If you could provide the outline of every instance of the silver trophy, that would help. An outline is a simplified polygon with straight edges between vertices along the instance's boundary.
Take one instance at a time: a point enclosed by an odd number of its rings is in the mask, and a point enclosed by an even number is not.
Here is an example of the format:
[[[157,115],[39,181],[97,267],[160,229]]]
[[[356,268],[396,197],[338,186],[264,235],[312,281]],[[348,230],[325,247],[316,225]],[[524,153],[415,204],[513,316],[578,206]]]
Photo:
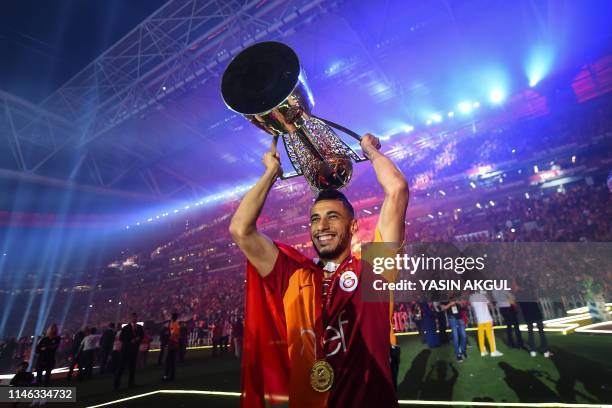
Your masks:
[[[314,190],[343,188],[350,181],[353,170],[353,162],[365,161],[334,133],[332,127],[337,129],[360,141],[360,136],[354,132],[330,121],[311,115],[314,101],[298,58],[294,51],[286,45],[278,42],[261,42],[253,45],[243,50],[230,62],[223,75],[221,88],[222,96],[226,105],[232,110],[242,115],[256,126],[277,138],[281,137],[291,163],[297,174],[286,178],[303,175]]]

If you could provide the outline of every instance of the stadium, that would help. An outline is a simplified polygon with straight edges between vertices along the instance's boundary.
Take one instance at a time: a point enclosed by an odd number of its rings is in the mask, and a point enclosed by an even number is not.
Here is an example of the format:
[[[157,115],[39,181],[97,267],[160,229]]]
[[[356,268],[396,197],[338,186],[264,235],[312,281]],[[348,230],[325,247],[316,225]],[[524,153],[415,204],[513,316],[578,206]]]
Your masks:
[[[268,173],[270,157],[277,157],[283,169],[272,179],[251,225],[280,254],[297,250],[323,278],[323,315],[333,293],[349,296],[367,286],[367,258],[390,205],[388,174],[380,171],[382,159],[406,180],[408,202],[397,242],[406,253],[447,257],[488,256],[485,271],[442,270],[401,274],[397,279],[481,280],[502,278],[509,288],[461,286],[387,290],[390,312],[374,327],[391,330],[390,357],[380,377],[376,372],[350,373],[337,369],[325,406],[373,406],[360,397],[381,377],[392,381],[393,397],[402,406],[612,407],[612,33],[609,27],[612,5],[605,1],[512,2],[489,0],[410,2],[395,0],[276,0],[27,1],[8,0],[0,12],[0,102],[0,390],[2,399],[15,387],[74,389],[73,407],[308,406],[286,376],[269,374],[284,357],[263,353],[260,323],[282,321],[285,350],[291,334],[290,319],[269,305],[272,289],[235,226]],[[248,112],[240,112],[221,89],[232,61],[255,44],[274,41],[286,44],[299,58],[299,81],[308,91],[305,112],[330,121],[322,137],[338,137],[351,165],[340,190],[347,198],[356,224],[345,250],[363,255],[358,290],[336,272],[328,277],[312,211],[321,200],[323,170],[312,179],[307,160],[320,154],[320,139],[296,155],[294,133],[281,134],[276,156],[268,154],[279,138]],[[18,400],[0,399],[9,406],[57,405],[62,401],[30,397]],[[261,61],[258,82],[284,61]],[[358,396],[348,401],[336,398],[343,387]],[[338,349],[346,348],[340,312]],[[377,296],[363,289],[363,308]],[[365,324],[351,335],[367,338]],[[322,336],[321,348],[337,345]],[[350,133],[330,130],[337,122]],[[262,307],[272,314],[253,317]]]

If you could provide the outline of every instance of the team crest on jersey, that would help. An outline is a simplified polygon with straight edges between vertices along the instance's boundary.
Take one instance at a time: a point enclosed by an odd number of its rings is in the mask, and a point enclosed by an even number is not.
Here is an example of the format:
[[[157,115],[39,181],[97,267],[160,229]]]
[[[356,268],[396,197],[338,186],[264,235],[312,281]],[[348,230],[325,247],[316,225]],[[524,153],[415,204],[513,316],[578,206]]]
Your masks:
[[[356,274],[352,271],[346,271],[341,274],[339,281],[339,285],[342,290],[346,292],[352,292],[357,288],[358,284],[358,279]]]

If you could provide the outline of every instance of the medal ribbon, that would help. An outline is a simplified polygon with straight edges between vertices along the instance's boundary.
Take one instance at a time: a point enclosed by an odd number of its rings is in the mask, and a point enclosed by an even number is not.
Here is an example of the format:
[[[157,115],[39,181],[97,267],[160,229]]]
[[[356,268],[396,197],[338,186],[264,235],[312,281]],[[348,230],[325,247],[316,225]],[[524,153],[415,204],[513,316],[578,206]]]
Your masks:
[[[315,316],[321,316],[321,319],[318,319],[316,323],[315,321],[316,327],[315,333],[321,333],[316,342],[315,343],[315,355],[316,359],[325,359],[326,355],[324,344],[325,329],[326,329],[328,322],[328,315],[333,297],[336,288],[343,268],[353,257],[349,256],[341,263],[333,274],[328,291],[325,298],[320,301],[315,301]],[[317,342],[323,356],[318,358],[317,347]],[[321,280],[321,291],[323,288],[324,273]]]

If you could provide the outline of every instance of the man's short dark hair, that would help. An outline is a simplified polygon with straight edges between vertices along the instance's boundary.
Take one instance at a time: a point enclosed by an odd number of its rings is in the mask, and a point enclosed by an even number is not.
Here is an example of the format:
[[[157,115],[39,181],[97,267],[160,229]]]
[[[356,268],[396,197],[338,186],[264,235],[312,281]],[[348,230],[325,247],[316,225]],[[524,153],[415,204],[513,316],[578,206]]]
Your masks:
[[[171,319],[172,321],[176,321],[178,317],[178,315],[175,311],[173,314],[172,312]]]
[[[336,200],[342,202],[343,206],[348,210],[352,217],[356,216],[355,215],[354,209],[346,197],[343,193],[337,190],[333,189],[324,189],[319,192],[316,198],[314,203],[324,200]]]

